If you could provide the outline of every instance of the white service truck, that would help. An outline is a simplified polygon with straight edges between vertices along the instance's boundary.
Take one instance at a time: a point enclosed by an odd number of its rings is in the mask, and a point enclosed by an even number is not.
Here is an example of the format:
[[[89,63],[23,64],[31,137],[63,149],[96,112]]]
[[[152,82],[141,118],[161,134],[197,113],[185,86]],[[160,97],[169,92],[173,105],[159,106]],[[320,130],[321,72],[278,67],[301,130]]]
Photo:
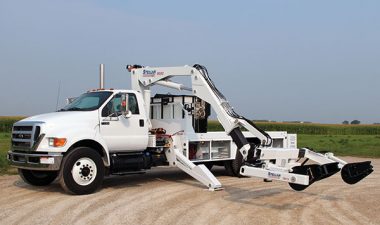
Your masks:
[[[237,114],[211,80],[205,67],[197,64],[193,66],[169,67],[144,67],[137,65],[126,66],[131,73],[132,90],[97,89],[84,93],[59,111],[30,117],[15,123],[12,130],[12,142],[8,157],[10,164],[18,168],[19,173],[23,180],[32,185],[47,185],[57,179],[66,191],[76,194],[89,194],[95,191],[101,186],[104,176],[143,173],[154,166],[176,166],[202,183],[210,190],[220,190],[223,186],[209,170],[213,165],[225,166],[228,173],[234,176],[260,177],[269,180],[287,181],[292,189],[300,191],[317,181],[332,175],[341,170],[342,179],[349,184],[356,183],[371,173],[373,169],[370,161],[355,163],[347,163],[330,153],[320,154],[305,148],[297,149],[296,135],[285,132],[266,132],[255,126],[252,122]],[[189,91],[187,95],[157,94],[151,97],[151,88],[154,84],[182,91]],[[207,132],[208,118],[211,112],[212,107],[225,132]],[[173,82],[172,77],[191,77],[191,88],[179,83]],[[310,159],[317,164],[305,164]]]

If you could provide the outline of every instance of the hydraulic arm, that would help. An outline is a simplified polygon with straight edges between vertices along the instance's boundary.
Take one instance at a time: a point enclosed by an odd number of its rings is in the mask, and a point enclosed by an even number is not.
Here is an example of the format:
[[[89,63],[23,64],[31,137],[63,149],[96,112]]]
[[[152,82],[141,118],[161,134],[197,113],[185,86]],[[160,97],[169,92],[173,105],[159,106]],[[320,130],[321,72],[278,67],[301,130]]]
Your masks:
[[[150,102],[150,87],[154,85],[159,85],[180,90],[192,91],[193,95],[198,97],[209,103],[216,113],[219,120],[225,131],[230,135],[237,146],[243,160],[247,158],[248,153],[252,146],[244,136],[241,131],[242,126],[260,140],[262,146],[270,146],[272,142],[271,137],[264,131],[255,126],[252,122],[237,114],[230,105],[224,96],[216,87],[208,75],[207,69],[203,66],[197,64],[192,67],[187,66],[181,67],[145,67],[131,70],[132,74],[132,88],[143,93],[145,102]],[[172,81],[169,79],[175,76],[190,76],[192,81],[192,87],[190,88]],[[148,114],[150,109],[148,104],[146,107]]]

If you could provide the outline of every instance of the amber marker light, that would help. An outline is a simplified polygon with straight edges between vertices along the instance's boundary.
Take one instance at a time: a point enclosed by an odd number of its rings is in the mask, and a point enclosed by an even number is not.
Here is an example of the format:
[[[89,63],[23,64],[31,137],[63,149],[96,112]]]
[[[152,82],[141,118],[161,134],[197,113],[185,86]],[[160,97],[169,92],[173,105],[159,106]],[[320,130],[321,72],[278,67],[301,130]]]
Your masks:
[[[49,146],[56,147],[61,147],[65,146],[66,142],[66,138],[50,138],[48,139],[49,145]]]

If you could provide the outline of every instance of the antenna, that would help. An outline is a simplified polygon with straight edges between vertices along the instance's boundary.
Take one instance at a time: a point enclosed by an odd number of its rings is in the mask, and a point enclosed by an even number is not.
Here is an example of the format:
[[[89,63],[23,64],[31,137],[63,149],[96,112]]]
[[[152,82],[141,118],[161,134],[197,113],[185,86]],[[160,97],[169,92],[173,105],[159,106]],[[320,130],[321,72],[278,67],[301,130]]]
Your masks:
[[[104,89],[104,64],[100,64],[99,72],[100,80],[99,84],[100,88],[100,89]]]
[[[58,110],[58,106],[60,95],[61,83],[61,79],[59,82],[57,95],[56,106],[56,110]]]

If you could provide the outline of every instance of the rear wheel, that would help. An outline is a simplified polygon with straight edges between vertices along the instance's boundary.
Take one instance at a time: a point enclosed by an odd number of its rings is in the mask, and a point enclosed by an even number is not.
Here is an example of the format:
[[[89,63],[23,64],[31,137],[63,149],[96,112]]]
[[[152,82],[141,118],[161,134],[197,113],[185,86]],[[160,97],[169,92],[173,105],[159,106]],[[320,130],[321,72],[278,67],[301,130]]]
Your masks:
[[[240,174],[240,169],[244,162],[243,156],[242,156],[240,152],[239,151],[236,155],[236,158],[234,160],[226,161],[225,164],[225,168],[228,174],[232,176],[241,177],[243,177]]]
[[[62,167],[60,173],[60,184],[65,190],[74,194],[79,194],[79,195],[92,193],[98,189],[101,185],[104,177],[105,170],[103,162],[101,157],[98,152],[91,148],[85,147],[79,147],[72,150],[64,159]]]
[[[36,186],[45,186],[50,184],[56,179],[58,175],[58,171],[39,171],[23,169],[18,169],[19,174],[22,179],[27,183]]]
[[[207,170],[211,170],[213,168],[214,164],[211,162],[207,162],[203,164],[209,169]]]
[[[233,176],[241,176],[239,175],[240,169],[240,168],[238,164],[238,162],[236,159],[234,160],[225,161],[224,166],[226,171],[228,175]]]
[[[237,150],[236,156],[234,160],[225,161],[224,165],[226,170],[227,174],[231,176],[242,177],[244,176],[240,175],[240,170],[241,166],[245,163],[244,159],[241,153]],[[254,151],[256,148],[256,147],[255,143],[250,143],[251,147],[248,153],[246,161],[247,162],[251,164],[253,164],[257,162],[257,158],[254,157]]]

